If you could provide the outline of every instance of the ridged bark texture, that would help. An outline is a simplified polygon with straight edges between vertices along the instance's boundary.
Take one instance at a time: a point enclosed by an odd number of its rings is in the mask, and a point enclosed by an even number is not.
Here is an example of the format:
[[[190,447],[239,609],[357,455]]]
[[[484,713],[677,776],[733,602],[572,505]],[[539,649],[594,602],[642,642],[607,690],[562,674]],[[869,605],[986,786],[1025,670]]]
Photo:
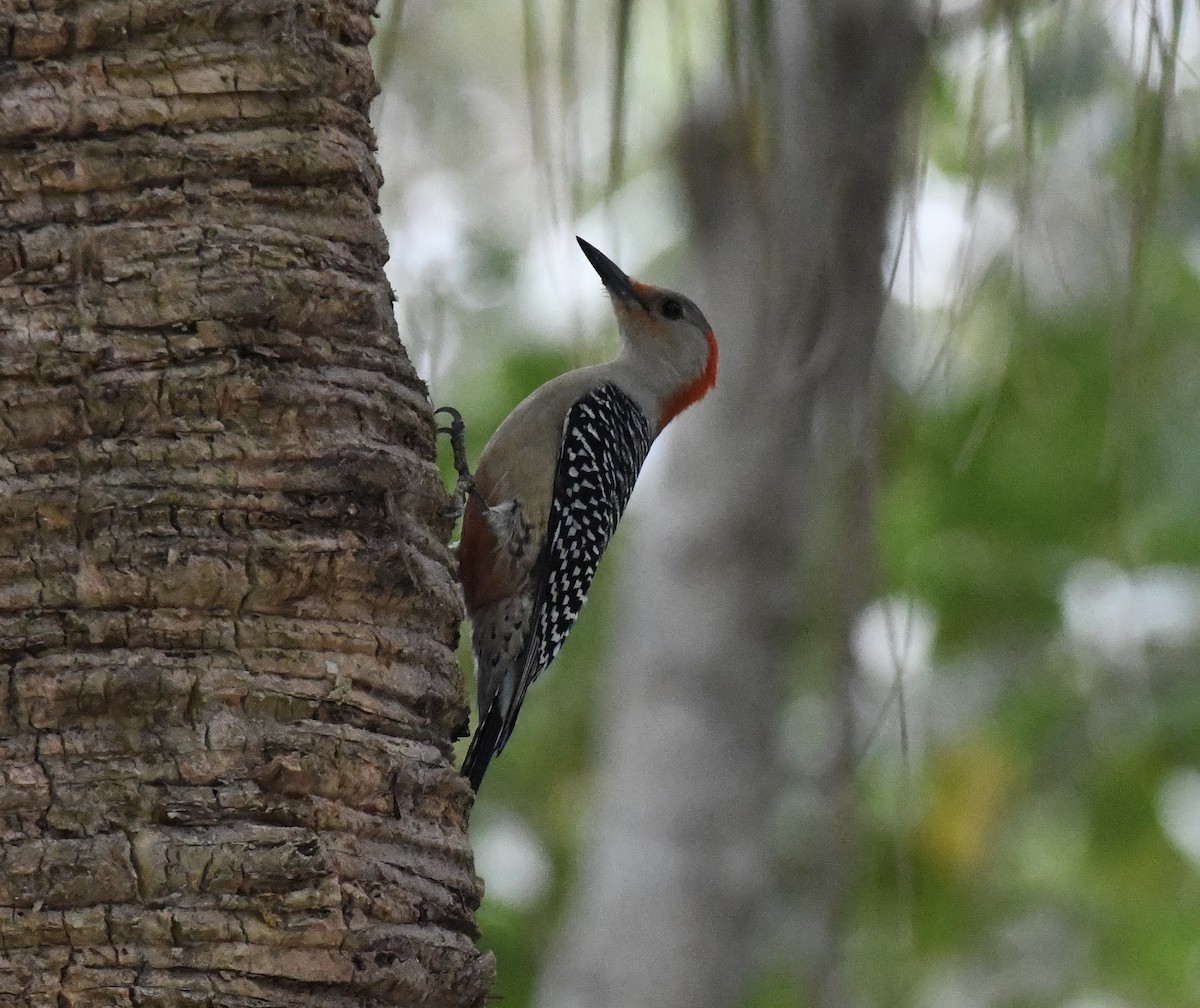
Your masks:
[[[493,962],[472,944],[479,890],[465,833],[468,792],[448,760],[467,717],[455,652],[460,616],[428,397],[398,340],[383,268],[387,248],[374,214],[379,180],[367,110],[376,89],[368,57],[371,3],[262,0],[102,2],[0,3],[0,929],[0,1005],[477,1005],[490,983]]]

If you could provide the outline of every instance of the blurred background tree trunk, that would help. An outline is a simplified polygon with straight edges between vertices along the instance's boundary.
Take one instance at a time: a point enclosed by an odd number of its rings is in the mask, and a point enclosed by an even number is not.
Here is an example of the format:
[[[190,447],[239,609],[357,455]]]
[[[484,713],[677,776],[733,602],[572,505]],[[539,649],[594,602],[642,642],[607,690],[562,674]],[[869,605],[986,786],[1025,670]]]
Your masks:
[[[397,338],[383,266],[386,242],[375,218],[379,182],[367,109],[376,88],[367,53],[372,3],[159,3],[5,6],[0,23],[0,303],[0,993],[2,1004],[477,1005],[491,982],[492,961],[472,944],[479,891],[465,834],[468,794],[449,757],[466,716],[455,652],[461,608],[445,544],[449,531],[427,395]]]
[[[873,492],[876,466],[876,336],[885,299],[883,255],[905,105],[922,63],[923,44],[906,5],[885,0],[840,0],[813,4],[740,4],[732,26],[745,100],[738,108],[719,101],[696,113],[682,144],[701,270],[699,303],[714,308],[723,364],[715,400],[679,425],[654,503],[634,530],[617,596],[622,631],[596,706],[604,713],[597,791],[573,906],[542,983],[542,1008],[723,1008],[741,1003],[754,968],[792,936],[762,934],[778,884],[773,867],[773,836],[780,794],[777,742],[789,671],[808,617],[824,629],[827,661],[809,674],[835,677],[830,748],[820,773],[817,838],[808,866],[809,947],[799,954],[816,1005],[847,1004],[840,965],[840,916],[854,859],[852,671],[847,648],[850,626],[874,586]]]

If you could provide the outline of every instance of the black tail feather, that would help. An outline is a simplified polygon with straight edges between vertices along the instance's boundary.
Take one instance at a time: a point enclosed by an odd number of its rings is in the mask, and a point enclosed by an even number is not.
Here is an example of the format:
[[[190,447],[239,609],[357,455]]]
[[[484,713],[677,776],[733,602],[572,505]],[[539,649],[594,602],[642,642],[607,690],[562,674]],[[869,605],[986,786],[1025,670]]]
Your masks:
[[[504,719],[499,710],[497,704],[493,703],[478,726],[470,744],[462,766],[462,773],[468,777],[473,791],[478,792],[483,778],[492,759],[502,745],[500,740],[504,725]]]

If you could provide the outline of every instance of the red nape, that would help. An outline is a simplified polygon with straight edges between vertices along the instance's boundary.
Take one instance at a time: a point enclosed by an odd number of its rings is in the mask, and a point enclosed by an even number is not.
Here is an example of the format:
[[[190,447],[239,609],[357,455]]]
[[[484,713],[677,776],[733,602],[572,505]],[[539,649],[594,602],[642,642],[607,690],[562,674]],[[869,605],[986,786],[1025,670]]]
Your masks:
[[[716,384],[718,360],[718,347],[715,335],[711,329],[706,334],[708,349],[708,357],[704,371],[695,379],[681,388],[664,405],[659,422],[659,430],[663,429],[674,417],[704,397]]]

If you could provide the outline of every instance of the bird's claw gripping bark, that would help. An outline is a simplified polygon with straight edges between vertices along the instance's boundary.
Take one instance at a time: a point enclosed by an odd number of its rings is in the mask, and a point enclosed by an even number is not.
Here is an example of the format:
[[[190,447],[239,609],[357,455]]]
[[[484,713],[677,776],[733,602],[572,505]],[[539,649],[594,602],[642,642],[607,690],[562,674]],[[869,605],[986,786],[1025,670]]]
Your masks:
[[[474,480],[468,465],[465,441],[465,424],[460,412],[455,408],[447,406],[435,410],[434,415],[445,414],[450,417],[450,425],[437,427],[437,433],[448,435],[451,441],[454,465],[458,477],[452,497],[451,514],[456,518],[461,516],[465,508],[466,501],[470,495],[476,492]]]

